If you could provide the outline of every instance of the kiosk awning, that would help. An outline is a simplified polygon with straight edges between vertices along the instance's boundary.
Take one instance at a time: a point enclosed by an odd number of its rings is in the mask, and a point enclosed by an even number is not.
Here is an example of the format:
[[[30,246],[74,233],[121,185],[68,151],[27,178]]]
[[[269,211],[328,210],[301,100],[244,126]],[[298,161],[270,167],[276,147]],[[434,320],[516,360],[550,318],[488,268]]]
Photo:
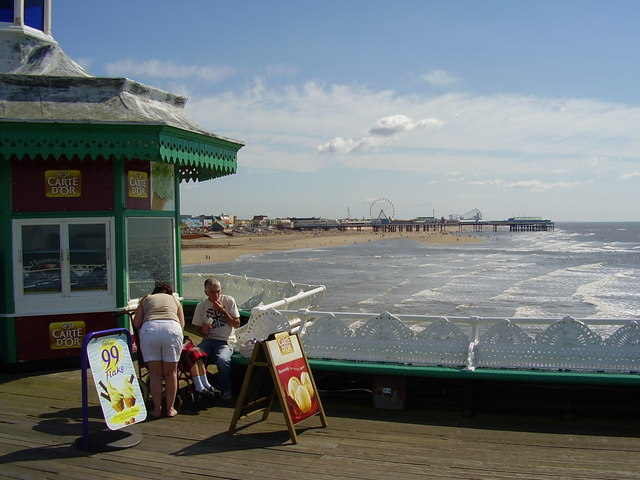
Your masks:
[[[135,158],[179,164],[180,180],[201,181],[235,173],[237,153],[244,143],[207,132],[190,119],[184,110],[186,98],[125,78],[0,74],[0,157],[21,159],[41,157],[90,159],[103,158],[130,159]]]
[[[164,162],[179,165],[180,181],[203,181],[235,173],[237,169],[237,152],[244,144],[214,136],[187,131],[164,125],[120,124],[73,123],[59,122],[12,122],[0,121],[0,160],[7,161],[13,158],[20,160],[40,158],[48,159],[77,158],[88,161],[99,159],[138,159]]]

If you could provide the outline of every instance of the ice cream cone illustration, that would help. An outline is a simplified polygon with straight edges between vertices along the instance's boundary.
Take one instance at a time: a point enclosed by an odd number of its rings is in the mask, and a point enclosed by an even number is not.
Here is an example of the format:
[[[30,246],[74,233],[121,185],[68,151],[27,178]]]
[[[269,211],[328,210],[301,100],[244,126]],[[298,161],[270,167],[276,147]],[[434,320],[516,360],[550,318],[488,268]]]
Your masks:
[[[111,384],[111,382],[107,382],[107,390],[110,401],[111,407],[117,412],[122,411],[125,407],[124,398],[122,393]]]
[[[133,380],[133,375],[124,380],[123,386],[121,390],[123,397],[124,405],[128,408],[134,406],[136,402],[136,398],[134,389],[132,384]]]
[[[307,389],[311,399],[313,399],[315,395],[315,393],[313,385],[311,381],[311,378],[308,372],[304,371],[306,372],[302,372],[300,379],[300,383]]]
[[[167,199],[161,197],[155,192],[153,192],[152,201],[152,210],[164,210],[165,204],[167,203]]]
[[[301,414],[309,412],[313,408],[312,400],[315,394],[310,377],[307,372],[303,372],[300,380],[294,376],[289,379],[287,387],[288,398],[290,399],[289,404],[294,407],[295,414]]]
[[[163,210],[168,207],[167,203],[174,200],[174,167],[172,164],[160,162],[151,162],[152,186],[152,210]]]
[[[288,384],[287,390],[289,395],[293,398],[295,398],[295,393],[297,389],[301,384],[298,378],[294,376],[289,379]]]
[[[304,385],[301,385],[296,389],[294,398],[296,403],[302,412],[302,413],[306,413],[312,410],[312,400],[308,390]]]

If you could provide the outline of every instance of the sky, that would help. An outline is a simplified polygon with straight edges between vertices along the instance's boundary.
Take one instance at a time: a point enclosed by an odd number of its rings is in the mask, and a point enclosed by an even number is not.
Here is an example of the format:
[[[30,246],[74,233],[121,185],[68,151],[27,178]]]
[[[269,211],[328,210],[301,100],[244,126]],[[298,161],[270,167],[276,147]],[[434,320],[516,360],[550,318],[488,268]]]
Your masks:
[[[96,76],[125,77],[187,97],[186,112],[205,130],[246,143],[238,153],[236,174],[208,181],[181,183],[181,214],[287,217],[366,218],[379,213],[376,206],[392,204],[394,219],[434,216],[448,218],[479,210],[484,220],[500,220],[515,216],[538,216],[555,221],[640,221],[640,28],[640,2],[633,0],[327,0],[320,2],[300,0],[109,0],[53,0],[53,36],[67,54]]]

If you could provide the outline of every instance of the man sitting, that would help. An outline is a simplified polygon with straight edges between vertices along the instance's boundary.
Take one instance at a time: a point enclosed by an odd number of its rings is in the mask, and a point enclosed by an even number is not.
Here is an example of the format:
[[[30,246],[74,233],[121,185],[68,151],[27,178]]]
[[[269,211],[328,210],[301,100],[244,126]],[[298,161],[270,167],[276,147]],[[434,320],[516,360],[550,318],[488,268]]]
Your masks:
[[[208,356],[210,360],[216,363],[218,370],[218,388],[221,392],[221,399],[226,401],[231,399],[231,358],[236,341],[234,330],[240,326],[240,314],[234,298],[221,293],[221,285],[219,281],[210,277],[204,281],[204,292],[207,297],[198,304],[195,309],[192,324],[200,327],[200,332],[203,336],[203,341],[198,345]]]

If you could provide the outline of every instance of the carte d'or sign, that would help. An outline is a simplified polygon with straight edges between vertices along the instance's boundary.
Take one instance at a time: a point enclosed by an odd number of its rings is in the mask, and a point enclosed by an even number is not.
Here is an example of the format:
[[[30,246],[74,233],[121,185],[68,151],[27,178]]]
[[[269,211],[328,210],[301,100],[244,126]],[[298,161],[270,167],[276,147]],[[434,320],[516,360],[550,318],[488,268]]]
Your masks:
[[[53,322],[49,324],[49,331],[50,349],[57,349],[81,348],[84,337],[86,332],[85,323],[84,321],[68,321],[64,322]]]
[[[130,170],[128,173],[128,195],[133,198],[149,198],[149,176],[147,172]]]
[[[65,198],[80,197],[82,193],[82,185],[81,170],[45,170],[44,178],[45,182],[45,196],[51,198]]]

